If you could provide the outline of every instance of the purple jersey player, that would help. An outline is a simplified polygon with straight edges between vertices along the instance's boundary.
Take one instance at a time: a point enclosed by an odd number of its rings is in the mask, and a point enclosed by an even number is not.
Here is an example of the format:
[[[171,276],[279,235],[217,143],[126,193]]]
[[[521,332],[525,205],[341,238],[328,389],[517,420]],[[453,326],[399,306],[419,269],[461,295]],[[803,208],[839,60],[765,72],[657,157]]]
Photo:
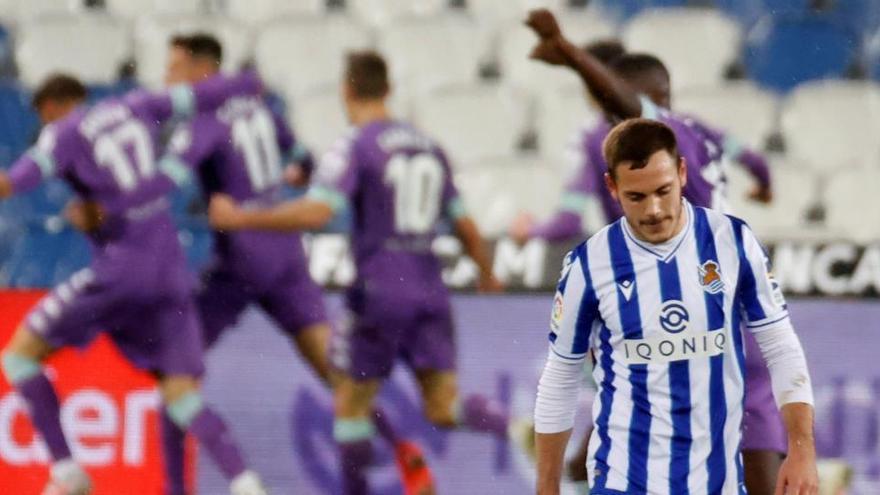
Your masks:
[[[556,65],[566,65],[577,71],[606,116],[606,121],[613,122],[628,118],[645,117],[660,120],[673,130],[679,145],[679,152],[686,162],[688,179],[683,195],[695,205],[724,209],[723,194],[726,184],[722,166],[723,158],[734,158],[747,167],[759,184],[751,197],[768,202],[771,196],[768,168],[760,156],[733,145],[731,141],[691,117],[679,115],[669,111],[669,74],[662,62],[649,55],[628,54],[618,57],[609,64],[604,64],[589,53],[578,49],[559,36],[559,43],[540,43],[532,54],[533,58]],[[766,373],[749,373],[746,382],[747,409],[744,416],[743,428],[744,432],[743,445],[747,487],[753,493],[768,493],[773,491],[778,470],[786,447],[781,419],[770,398],[770,386]],[[601,146],[605,133],[601,127],[589,135],[587,157],[594,169],[583,183],[607,194],[608,187],[598,187],[598,172],[607,168],[601,159]],[[573,212],[568,212],[557,218],[557,223],[538,228],[528,234],[552,236],[567,228],[572,235],[580,232],[580,224],[572,222]],[[620,209],[608,208],[609,221],[620,216]],[[750,361],[760,357],[756,352],[745,354]],[[749,365],[751,369],[765,366],[760,361]],[[603,172],[602,184],[610,180]],[[541,37],[540,26],[533,26]],[[747,345],[754,350],[754,341]]]
[[[442,280],[440,262],[430,249],[442,218],[452,221],[466,250],[480,268],[482,289],[500,289],[482,249],[480,236],[472,220],[465,215],[444,153],[433,141],[408,124],[390,118],[386,105],[389,88],[386,63],[380,55],[370,52],[350,54],[343,86],[346,109],[355,129],[342,138],[326,156],[316,172],[318,184],[308,198],[268,210],[240,209],[229,197],[214,197],[211,206],[211,219],[217,228],[291,230],[321,227],[348,204],[353,214],[352,244],[358,275],[346,298],[352,324],[341,335],[343,342],[334,354],[334,364],[346,374],[335,391],[337,408],[334,435],[340,448],[346,494],[368,493],[365,470],[370,461],[373,426],[369,419],[373,398],[398,357],[403,358],[416,374],[422,391],[427,419],[441,427],[465,426],[506,436],[507,418],[489,409],[488,401],[482,396],[470,396],[458,404],[453,323],[448,292]],[[405,479],[407,493],[431,493],[429,480]]]
[[[77,79],[62,75],[50,77],[35,94],[34,104],[46,125],[37,144],[13,165],[8,175],[0,174],[0,197],[30,191],[44,179],[55,176],[68,182],[83,202],[100,204],[103,219],[89,235],[95,251],[92,264],[52,291],[28,315],[3,352],[3,372],[28,403],[34,425],[45,440],[54,461],[46,494],[87,494],[92,488],[88,477],[73,459],[61,429],[57,396],[40,363],[59,348],[86,345],[100,332],[105,332],[133,364],[156,374],[166,411],[179,427],[192,432],[230,481],[233,495],[265,495],[258,477],[246,468],[239,450],[220,417],[205,405],[197,387],[203,368],[199,320],[191,298],[192,285],[165,198],[150,179],[161,169],[155,160],[160,124],[174,117],[186,117],[198,111],[212,110],[232,95],[257,93],[261,87],[253,75],[234,79],[214,78],[194,87],[178,85],[166,94],[131,93],[119,99],[109,99],[90,108],[81,105],[86,91]]]

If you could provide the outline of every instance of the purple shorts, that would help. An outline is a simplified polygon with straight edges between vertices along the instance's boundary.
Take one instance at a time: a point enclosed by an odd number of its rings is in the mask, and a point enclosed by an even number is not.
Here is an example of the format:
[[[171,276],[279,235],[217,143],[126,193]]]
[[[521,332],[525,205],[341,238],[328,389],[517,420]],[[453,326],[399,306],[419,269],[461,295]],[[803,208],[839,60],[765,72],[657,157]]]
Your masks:
[[[416,290],[408,293],[385,291],[375,291],[369,295],[366,290],[355,288],[347,293],[348,319],[340,327],[333,341],[332,352],[333,365],[356,379],[362,380],[388,377],[396,360],[400,356],[412,370],[450,371],[455,369],[456,351],[453,319],[448,296],[445,292],[430,298],[420,296]]]
[[[321,289],[312,279],[305,265],[301,263],[291,263],[285,271],[266,288],[256,287],[221,264],[205,272],[202,282],[202,286],[196,298],[203,325],[205,348],[211,348],[225,331],[233,326],[250,303],[256,303],[271,317],[285,334],[292,336],[310,326],[328,321],[326,310]]]
[[[167,375],[201,376],[204,372],[201,332],[197,313],[189,295],[190,286],[183,271],[176,274],[167,269],[126,264],[119,264],[114,267],[100,262],[78,272],[43,298],[26,318],[25,323],[29,330],[43,337],[54,348],[88,346],[101,332],[109,336],[124,355],[138,368]]]
[[[742,427],[743,433],[741,450],[763,450],[783,453],[787,452],[787,438],[782,419],[773,396],[769,373],[756,341],[750,332],[743,332],[746,351],[745,365],[746,369],[744,417]]]

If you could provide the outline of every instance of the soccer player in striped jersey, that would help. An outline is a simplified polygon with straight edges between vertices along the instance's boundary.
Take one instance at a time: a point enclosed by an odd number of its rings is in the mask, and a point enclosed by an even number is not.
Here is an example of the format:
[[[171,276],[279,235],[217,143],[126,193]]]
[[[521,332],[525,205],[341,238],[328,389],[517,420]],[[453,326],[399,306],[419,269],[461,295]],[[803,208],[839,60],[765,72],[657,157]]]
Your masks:
[[[602,151],[602,144],[613,124],[623,118],[645,116],[664,122],[675,132],[680,152],[688,166],[688,182],[682,193],[693,205],[727,211],[727,193],[725,163],[732,158],[755,178],[756,185],[750,196],[754,200],[765,202],[772,198],[769,169],[763,157],[737,144],[736,140],[713,129],[693,117],[670,111],[670,75],[663,63],[654,56],[643,54],[622,54],[608,63],[588,52],[568,52],[579,57],[567,63],[577,70],[590,89],[595,103],[600,106],[605,116],[585,137],[585,141],[579,149],[583,164],[563,201],[563,205],[583,205],[583,192],[589,191],[598,195],[608,222],[614,222],[624,213],[603,182],[607,168]],[[786,445],[781,418],[772,404],[772,393],[766,368],[760,358],[754,339],[748,333],[745,337],[747,376],[743,447],[746,485],[751,494],[772,494]],[[563,208],[548,224],[532,226],[528,234],[554,239],[567,237],[580,232],[580,216],[570,208]],[[553,50],[549,51],[555,55],[564,54]]]
[[[551,320],[550,350],[538,389],[535,414],[539,494],[558,494],[564,450],[573,424],[581,364],[588,358],[595,361],[594,377],[599,387],[593,413],[595,429],[590,444],[588,471],[591,494],[744,494],[745,490],[740,450],[745,378],[743,331],[753,332],[769,370],[776,400],[788,431],[789,453],[780,470],[776,493],[813,494],[817,492],[811,382],[802,349],[791,324],[783,295],[770,274],[766,254],[747,225],[739,219],[690,204],[682,195],[688,176],[672,130],[661,122],[634,118],[616,126],[604,143],[604,155],[609,166],[608,185],[625,215],[567,254],[554,302]]]
[[[440,261],[430,249],[443,219],[451,221],[468,254],[480,269],[480,287],[487,290],[499,290],[476,226],[462,206],[444,151],[432,140],[410,125],[392,118],[386,104],[390,88],[387,65],[380,55],[371,51],[349,54],[343,88],[349,120],[356,126],[325,156],[316,171],[316,185],[306,198],[264,210],[239,208],[227,197],[213,197],[209,213],[214,227],[229,230],[248,229],[289,230],[320,228],[346,207],[351,207],[353,222],[351,241],[358,275],[346,296],[352,324],[341,333],[341,344],[334,352],[334,364],[345,374],[336,390],[336,419],[333,430],[341,453],[345,494],[354,495],[369,493],[365,474],[372,455],[373,426],[368,419],[381,382],[389,376],[398,357],[402,357],[414,372],[421,388],[426,418],[439,427],[465,427],[507,437],[507,417],[493,409],[484,395],[475,394],[459,400],[454,331],[448,290],[442,279]],[[427,485],[406,493],[433,494],[433,487]]]
[[[255,76],[233,79],[214,77],[193,87],[179,86],[162,95],[137,91],[86,108],[84,85],[70,76],[58,75],[50,77],[35,93],[34,104],[44,125],[38,142],[5,173],[0,173],[0,199],[31,190],[52,176],[65,180],[85,204],[99,203],[104,221],[88,230],[95,257],[89,267],[77,273],[41,300],[20,326],[2,353],[2,371],[28,404],[32,421],[47,445],[53,461],[45,495],[82,495],[91,492],[91,481],[72,456],[61,427],[58,396],[43,369],[42,362],[60,348],[87,345],[100,333],[106,333],[134,365],[153,373],[159,378],[159,387],[165,410],[178,427],[192,433],[230,482],[233,495],[265,495],[265,491],[255,474],[247,470],[239,449],[221,418],[206,405],[198,387],[204,370],[200,322],[191,298],[192,285],[164,191],[153,186],[160,167],[156,160],[160,126],[173,118],[187,118],[198,111],[210,111],[233,95],[257,95],[262,88]]]

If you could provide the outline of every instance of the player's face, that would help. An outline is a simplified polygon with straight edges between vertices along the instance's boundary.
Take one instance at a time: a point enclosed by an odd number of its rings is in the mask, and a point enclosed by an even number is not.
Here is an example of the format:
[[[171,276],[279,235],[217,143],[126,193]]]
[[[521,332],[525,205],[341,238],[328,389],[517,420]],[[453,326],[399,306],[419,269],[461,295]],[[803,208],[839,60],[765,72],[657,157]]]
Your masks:
[[[644,168],[631,169],[627,163],[620,164],[616,169],[616,179],[612,179],[610,175],[606,174],[606,183],[615,199],[620,203],[629,224],[638,238],[651,243],[660,243],[670,239],[677,234],[682,222],[682,189],[686,182],[686,167],[683,159],[677,160],[664,149],[653,154]]]
[[[628,78],[627,82],[634,87],[636,91],[647,96],[657,105],[663,108],[671,109],[671,100],[670,81],[666,71],[656,70],[649,70],[635,77]]]
[[[63,118],[75,108],[80,102],[71,100],[66,101],[46,100],[36,108],[40,120],[43,125],[54,122]]]
[[[190,80],[191,72],[191,66],[193,62],[192,58],[186,50],[180,47],[172,46],[169,50],[166,69],[165,82],[169,85],[194,82]]]

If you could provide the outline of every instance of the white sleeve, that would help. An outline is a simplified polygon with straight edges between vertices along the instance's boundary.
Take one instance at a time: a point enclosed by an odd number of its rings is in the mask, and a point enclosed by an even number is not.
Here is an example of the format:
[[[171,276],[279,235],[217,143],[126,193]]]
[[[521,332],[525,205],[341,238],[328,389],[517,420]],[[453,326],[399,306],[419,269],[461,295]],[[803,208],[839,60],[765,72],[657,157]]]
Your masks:
[[[804,353],[799,340],[792,326],[788,324],[753,332],[769,371],[774,396],[778,407],[791,403],[804,403],[813,405],[814,401],[811,381]]]
[[[566,361],[577,363],[582,363],[586,357],[589,349],[592,329],[598,317],[598,304],[589,274],[585,245],[583,244],[566,256],[561,276],[554,299],[549,334],[551,352]]]
[[[583,367],[581,363],[566,360],[550,351],[539,382],[534,415],[536,433],[549,434],[563,432],[573,428],[581,381]]]

